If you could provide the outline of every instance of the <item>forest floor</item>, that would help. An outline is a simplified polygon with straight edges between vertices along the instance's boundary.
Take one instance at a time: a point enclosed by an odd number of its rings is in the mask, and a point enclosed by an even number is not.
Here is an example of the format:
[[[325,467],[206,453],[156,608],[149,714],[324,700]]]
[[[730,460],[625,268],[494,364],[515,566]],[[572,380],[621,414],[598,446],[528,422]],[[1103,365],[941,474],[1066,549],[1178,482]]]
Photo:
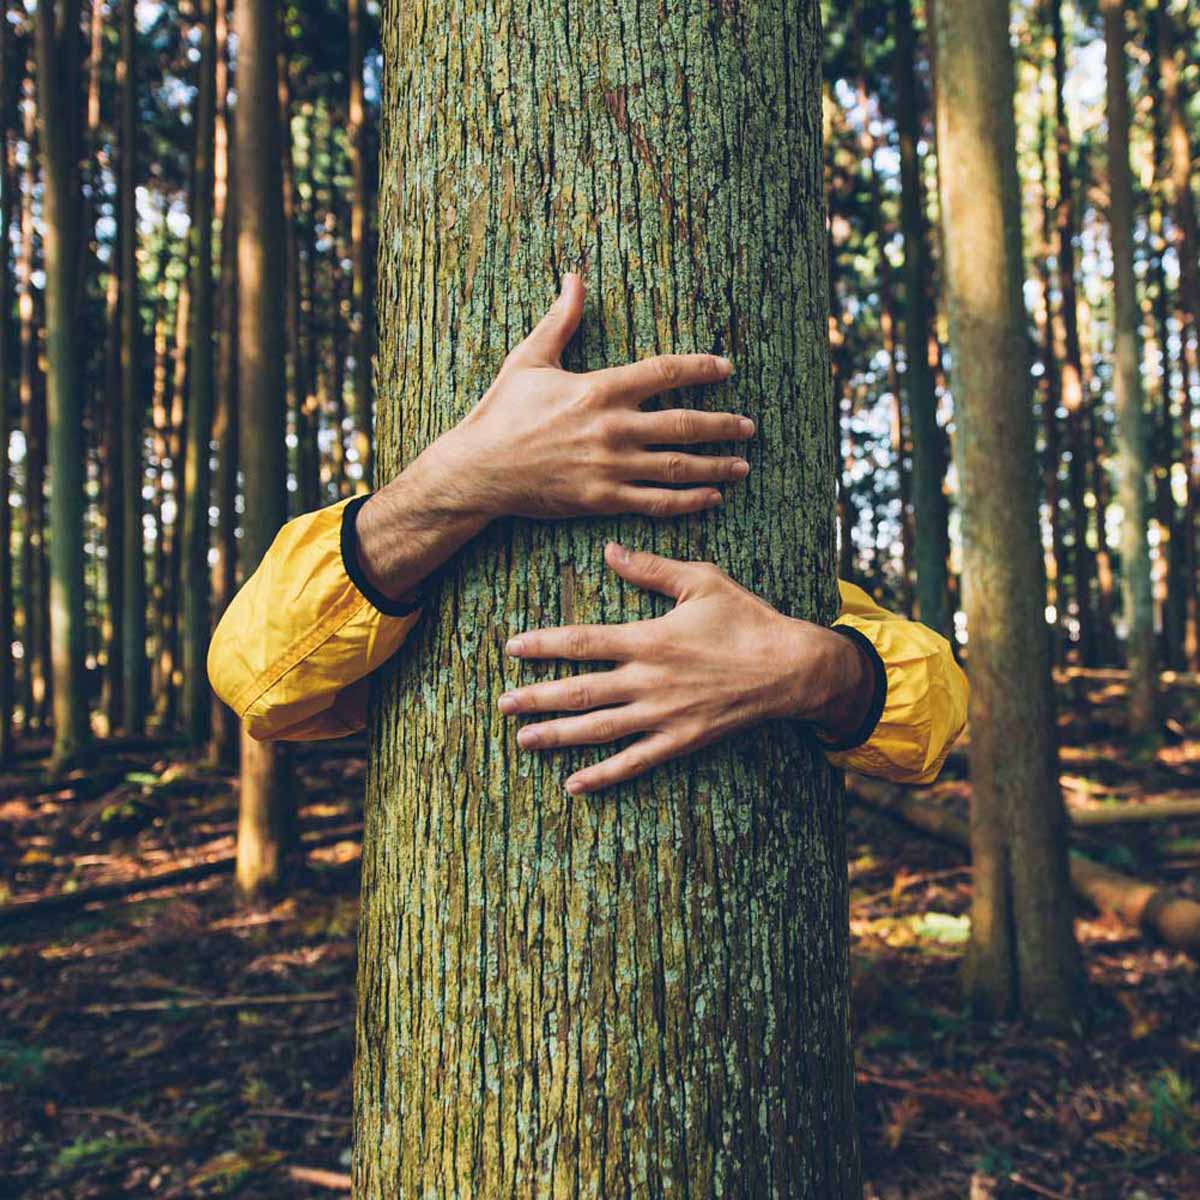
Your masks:
[[[53,788],[41,782],[35,756],[0,778],[0,902],[74,894],[84,889],[205,862],[218,864],[204,878],[34,916],[0,919],[0,1197],[326,1197],[348,1187],[361,748],[348,744],[298,756],[306,801],[300,817],[311,843],[305,880],[286,901],[243,913],[232,904],[229,868],[237,812],[231,779],[176,762],[161,746],[107,751],[92,770]],[[1077,927],[1092,988],[1086,1036],[1062,1039],[964,1015],[958,985],[971,891],[965,856],[852,804],[850,822],[854,996],[859,1103],[868,1198],[1020,1198],[1176,1200],[1200,1196],[1200,975],[1195,962],[1103,917],[1080,911]],[[1064,777],[1069,796],[1122,805],[1165,794],[1200,798],[1200,696],[1194,688],[1171,693],[1171,743],[1153,753],[1124,744],[1119,729],[1120,681],[1103,676],[1075,682],[1062,724]],[[1132,875],[1200,896],[1200,820],[1089,829],[1076,846]]]

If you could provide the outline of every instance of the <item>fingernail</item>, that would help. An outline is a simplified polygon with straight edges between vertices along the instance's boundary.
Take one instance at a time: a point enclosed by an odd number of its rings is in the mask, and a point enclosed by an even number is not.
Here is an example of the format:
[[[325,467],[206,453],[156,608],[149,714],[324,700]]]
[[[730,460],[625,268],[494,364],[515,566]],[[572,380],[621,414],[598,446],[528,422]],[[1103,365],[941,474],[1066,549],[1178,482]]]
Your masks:
[[[615,541],[610,543],[613,555],[616,560],[622,562],[627,562],[630,557],[630,551],[620,543]]]
[[[733,363],[729,358],[721,356],[717,358],[717,363],[724,374],[731,374],[733,370]]]
[[[717,491],[710,492],[709,503],[714,506],[719,506],[723,501],[723,496],[721,492]]]
[[[518,734],[518,742],[519,746],[525,749],[537,748],[542,740],[536,730],[529,728],[524,728]]]
[[[583,791],[583,785],[579,780],[571,779],[566,782],[566,791],[571,795],[577,795]]]
[[[743,417],[739,422],[739,432],[744,436],[752,436],[755,431],[755,424],[751,419]]]
[[[498,707],[501,712],[507,714],[515,712],[518,708],[516,695],[512,693],[504,693],[499,698],[498,703]]]
[[[730,474],[735,478],[743,478],[747,476],[750,468],[748,462],[744,460],[737,460],[732,465]]]
[[[521,654],[525,648],[525,641],[520,637],[513,637],[508,640],[505,647],[505,651],[508,655],[513,656]]]

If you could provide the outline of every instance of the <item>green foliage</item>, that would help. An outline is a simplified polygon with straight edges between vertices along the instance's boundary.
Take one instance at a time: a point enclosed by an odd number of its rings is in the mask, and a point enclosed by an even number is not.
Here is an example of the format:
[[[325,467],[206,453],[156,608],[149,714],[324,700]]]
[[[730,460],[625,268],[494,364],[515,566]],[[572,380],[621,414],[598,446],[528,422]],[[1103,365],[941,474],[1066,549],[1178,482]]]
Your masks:
[[[43,1089],[49,1068],[47,1052],[43,1047],[32,1044],[22,1044],[0,1039],[0,1086],[9,1087],[20,1092],[37,1092]]]

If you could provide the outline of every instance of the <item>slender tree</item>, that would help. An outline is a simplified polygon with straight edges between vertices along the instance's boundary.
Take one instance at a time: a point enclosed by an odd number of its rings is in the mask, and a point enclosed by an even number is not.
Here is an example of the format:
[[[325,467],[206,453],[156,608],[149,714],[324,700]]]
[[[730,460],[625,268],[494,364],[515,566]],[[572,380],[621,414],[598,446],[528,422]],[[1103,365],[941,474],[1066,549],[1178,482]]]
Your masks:
[[[276,68],[278,15],[272,0],[238,0],[233,11],[237,42],[237,102],[235,141],[238,317],[237,368],[241,411],[239,457],[244,476],[245,504],[241,553],[246,572],[253,572],[286,518],[286,392],[284,372],[284,260],[280,130]],[[292,806],[285,779],[286,755],[277,744],[257,742],[243,730],[237,854],[237,884],[242,897],[249,898],[280,885],[295,836]]]
[[[85,632],[83,551],[84,475],[83,405],[80,381],[79,294],[79,246],[82,197],[79,174],[81,126],[80,0],[39,0],[36,23],[39,140],[44,180],[43,229],[46,281],[46,393],[48,462],[50,474],[50,613],[54,724],[53,769],[60,769],[73,760],[90,738],[84,666]]]
[[[1023,1015],[1065,1027],[1077,1021],[1082,975],[1073,933],[1065,838],[1066,822],[1057,777],[1048,641],[1044,631],[1045,582],[1039,534],[1032,411],[1027,360],[1014,112],[1014,69],[1008,34],[1008,0],[938,0],[936,15],[938,66],[937,117],[941,191],[963,529],[964,595],[971,680],[971,847],[973,864],[972,929],[966,981],[969,998],[984,1013]]]
[[[215,543],[216,562],[212,572],[212,618],[219,619],[237,589],[237,516],[238,452],[236,230],[236,209],[230,149],[231,128],[228,101],[228,0],[215,0],[214,36],[216,117],[214,143],[214,217],[221,231],[220,286],[217,298],[216,385],[213,436],[218,451],[214,498],[218,513]],[[209,757],[213,765],[231,768],[238,762],[239,726],[233,712],[213,695]]]
[[[205,666],[210,630],[210,580],[209,569],[211,481],[210,463],[214,402],[213,271],[213,216],[216,56],[214,0],[199,0],[200,41],[197,79],[192,221],[190,228],[191,304],[188,343],[190,358],[187,444],[183,467],[183,522],[182,589],[183,623],[182,660],[184,732],[191,746],[199,748],[208,739],[211,709]]]
[[[859,1196],[847,1018],[847,905],[842,814],[835,778],[808,737],[792,725],[769,726],[585,803],[565,797],[562,760],[519,761],[513,733],[489,715],[510,671],[501,652],[506,631],[568,619],[618,621],[655,612],[654,600],[603,577],[601,551],[617,522],[498,525],[446,572],[412,645],[381,681],[372,727],[364,855],[356,1085],[356,1195],[750,1195],[835,1198]],[[384,478],[470,409],[567,264],[586,264],[595,295],[574,362],[596,367],[669,343],[676,350],[731,348],[738,362],[737,400],[760,419],[750,478],[717,519],[618,523],[627,539],[690,559],[713,557],[786,611],[827,620],[836,612],[833,483],[837,470],[830,389],[820,101],[821,39],[817,0],[692,11],[617,3],[524,6],[453,0],[433,23],[401,0],[388,0],[382,14],[385,72],[381,226],[378,463]],[[488,20],[493,35],[470,44],[441,34]],[[675,82],[687,75],[692,102],[683,103]]]
[[[14,612],[12,597],[13,576],[11,555],[12,525],[10,494],[12,483],[12,464],[10,459],[12,380],[11,338],[13,297],[10,263],[10,229],[13,211],[13,185],[15,176],[10,158],[10,119],[16,108],[9,70],[10,54],[10,27],[6,3],[0,6],[0,764],[8,762],[13,748],[14,677],[12,652]]]
[[[1149,440],[1140,378],[1139,315],[1134,262],[1133,229],[1135,215],[1130,157],[1130,117],[1126,73],[1125,9],[1123,0],[1102,0],[1107,60],[1106,102],[1108,130],[1109,209],[1113,265],[1115,323],[1114,388],[1117,412],[1119,496],[1123,513],[1121,572],[1129,672],[1128,726],[1133,736],[1144,736],[1154,731],[1157,721],[1157,666],[1149,541]]]
[[[353,184],[350,212],[351,262],[350,332],[354,364],[353,387],[353,444],[362,474],[358,491],[371,487],[373,426],[372,413],[371,368],[374,317],[370,281],[370,247],[367,197],[368,193],[367,133],[364,102],[363,11],[362,0],[347,0],[348,40],[347,74],[349,85],[346,132]]]
[[[120,402],[123,529],[123,547],[121,635],[124,676],[121,692],[123,705],[122,724],[127,734],[141,733],[145,722],[148,680],[146,641],[146,577],[143,504],[145,402],[141,384],[141,318],[137,256],[137,206],[136,0],[125,0],[121,7],[121,50],[117,72],[119,99],[119,250],[121,346],[121,395]]]
[[[910,0],[894,0],[896,120],[899,139],[901,178],[901,223],[904,237],[905,389],[912,440],[912,495],[914,514],[917,605],[921,621],[947,636],[951,633],[947,564],[949,550],[948,505],[944,489],[946,465],[943,435],[937,421],[936,381],[928,359],[931,327],[927,289],[931,269],[927,240],[924,193],[917,147],[920,134],[919,106],[916,77],[916,49]]]

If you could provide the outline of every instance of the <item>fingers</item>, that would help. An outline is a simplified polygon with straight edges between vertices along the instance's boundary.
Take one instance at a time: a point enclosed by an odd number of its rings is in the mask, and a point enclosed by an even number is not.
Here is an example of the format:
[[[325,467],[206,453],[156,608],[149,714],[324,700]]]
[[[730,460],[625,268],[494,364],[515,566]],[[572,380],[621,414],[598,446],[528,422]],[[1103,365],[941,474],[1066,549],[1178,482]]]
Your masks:
[[[633,406],[667,390],[715,383],[728,378],[732,371],[732,364],[728,359],[708,354],[668,354],[649,358],[633,363],[594,372],[589,376],[590,381],[614,399]]]
[[[582,711],[618,703],[630,699],[632,691],[628,681],[617,671],[590,673],[529,685],[505,693],[497,700],[500,711],[507,715],[553,712]]]
[[[675,757],[681,752],[670,734],[656,732],[641,739],[606,760],[578,771],[566,780],[566,790],[573,795],[595,792],[634,778]]]
[[[668,558],[644,551],[633,551],[615,542],[609,542],[605,548],[605,559],[609,566],[624,579],[640,588],[652,590],[675,599],[680,599],[693,576],[693,564]]]
[[[655,482],[678,484],[725,482],[743,479],[749,474],[749,464],[742,458],[687,454],[675,451],[662,451],[632,456],[623,466],[630,478]]]
[[[646,486],[624,485],[617,489],[615,495],[615,511],[639,514],[659,518],[683,515],[706,511],[722,504],[722,494],[714,488],[697,487],[679,490]]]
[[[523,727],[518,734],[518,744],[525,750],[549,750],[584,745],[604,744],[645,730],[653,719],[643,707],[635,705],[624,705],[616,708],[606,708],[580,716],[568,717]]]
[[[531,365],[548,365],[557,366],[564,350],[579,325],[583,309],[584,291],[580,275],[569,273],[563,277],[560,295],[535,328],[513,352],[510,358],[523,360]]]
[[[747,417],[725,413],[711,413],[700,410],[668,409],[660,411],[634,414],[632,429],[639,442],[644,445],[690,444],[741,441],[752,437],[755,431],[754,422]]]
[[[513,657],[528,659],[559,659],[575,661],[619,661],[631,653],[629,626],[575,625],[524,632],[509,639],[505,647],[506,653]]]

